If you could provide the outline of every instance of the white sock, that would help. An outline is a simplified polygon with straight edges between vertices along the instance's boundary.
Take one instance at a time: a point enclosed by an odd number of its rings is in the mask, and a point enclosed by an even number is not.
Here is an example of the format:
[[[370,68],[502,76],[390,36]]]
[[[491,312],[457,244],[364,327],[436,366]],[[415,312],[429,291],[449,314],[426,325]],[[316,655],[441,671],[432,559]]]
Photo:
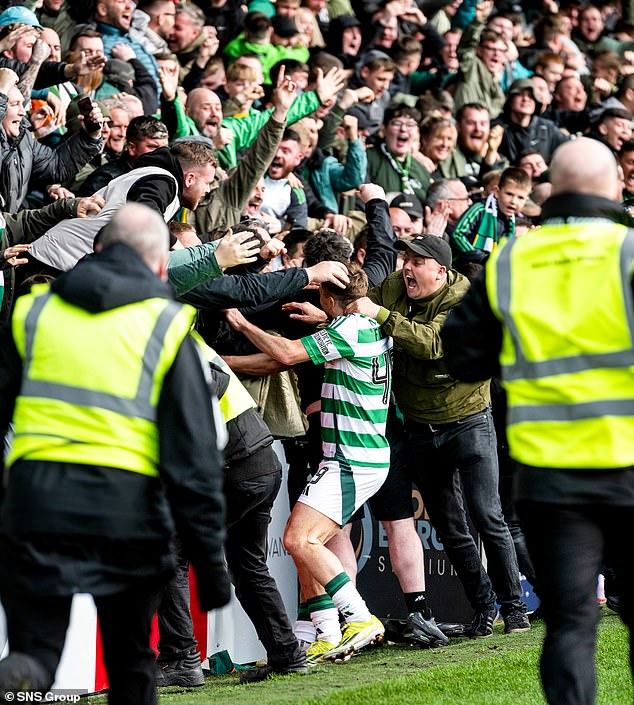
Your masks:
[[[343,616],[346,623],[355,622],[366,622],[370,620],[372,616],[365,602],[352,582],[347,582],[338,589],[331,597],[336,607]]]

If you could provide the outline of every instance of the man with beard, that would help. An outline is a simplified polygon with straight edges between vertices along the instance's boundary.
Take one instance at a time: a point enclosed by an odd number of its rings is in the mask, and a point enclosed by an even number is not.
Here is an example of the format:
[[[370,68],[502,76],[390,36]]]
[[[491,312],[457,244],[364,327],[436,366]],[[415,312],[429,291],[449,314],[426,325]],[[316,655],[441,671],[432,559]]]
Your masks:
[[[185,104],[185,114],[190,117],[199,133],[213,140],[217,135],[221,123],[223,118],[222,105],[220,100],[214,92],[205,88],[196,88],[189,93]]]
[[[237,167],[230,172],[228,178],[216,183],[217,187],[202,199],[197,209],[188,216],[188,222],[195,224],[198,233],[203,234],[225,229],[235,224],[244,213],[257,217],[264,217],[259,212],[264,191],[263,177],[277,150],[285,129],[288,110],[293,101],[296,87],[295,83],[286,76],[284,71],[280,71],[275,89],[272,95],[273,110],[269,119],[259,131],[255,141],[246,152]],[[281,225],[275,218],[276,228],[271,232],[279,232]]]
[[[190,92],[187,100],[184,119],[177,94],[178,82],[178,72],[173,67],[169,70],[162,71],[161,78],[163,89],[161,100],[161,111],[162,119],[173,139],[202,134],[212,139],[218,151],[219,165],[226,170],[238,166],[238,152],[245,149],[254,143],[258,135],[273,113],[273,108],[242,118],[222,118],[222,104],[217,95],[209,89],[195,89]],[[303,117],[317,111],[320,107],[331,106],[336,95],[344,88],[346,79],[345,72],[341,69],[333,67],[326,73],[319,68],[315,69],[315,80],[311,90],[304,92],[294,100],[288,110],[288,123],[292,124]],[[231,133],[221,130],[221,126],[230,129]]]
[[[135,169],[115,179],[97,193],[105,199],[104,207],[97,217],[87,219],[68,219],[61,222],[35,241],[29,253],[28,274],[44,271],[55,274],[72,268],[81,257],[92,252],[95,238],[102,227],[106,225],[121,206],[128,201],[142,203],[159,212],[167,223],[182,206],[195,209],[201,197],[208,192],[214,178],[217,164],[214,150],[207,145],[193,142],[183,142],[169,148],[160,148],[140,158]]]
[[[261,210],[264,200],[264,196],[266,189],[265,180],[263,176],[258,182],[250,195],[246,205],[241,214],[242,218],[255,218],[260,219],[267,224],[269,233],[279,233],[282,229],[282,222],[276,217]]]
[[[119,157],[100,167],[88,177],[77,193],[79,196],[91,195],[108,184],[113,179],[132,170],[140,157],[147,153],[159,148],[168,146],[168,135],[166,127],[153,116],[141,116],[133,119],[127,127],[124,140],[126,148]]]
[[[479,177],[490,170],[507,168],[508,162],[497,151],[502,138],[502,129],[498,127],[491,128],[489,111],[484,105],[477,103],[467,103],[460,108],[456,114],[457,143],[455,149],[449,157],[439,164],[439,168],[443,176],[447,178],[453,178],[467,176]]]
[[[262,206],[264,213],[271,215],[289,224],[291,229],[295,227],[306,228],[307,224],[308,210],[304,188],[291,187],[288,177],[296,166],[302,161],[303,153],[299,135],[293,129],[287,129],[284,134],[265,178],[265,185],[266,189]]]

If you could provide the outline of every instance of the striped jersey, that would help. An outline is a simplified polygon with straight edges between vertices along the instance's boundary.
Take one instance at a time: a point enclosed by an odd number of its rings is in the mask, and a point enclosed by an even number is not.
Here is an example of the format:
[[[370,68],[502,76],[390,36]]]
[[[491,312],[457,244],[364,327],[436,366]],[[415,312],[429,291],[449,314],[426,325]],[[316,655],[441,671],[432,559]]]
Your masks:
[[[313,363],[325,365],[321,399],[321,434],[324,459],[332,459],[352,465],[382,468],[389,468],[390,452],[385,430],[392,375],[392,337],[385,336],[376,320],[358,314],[350,314],[335,318],[328,327],[301,340]]]

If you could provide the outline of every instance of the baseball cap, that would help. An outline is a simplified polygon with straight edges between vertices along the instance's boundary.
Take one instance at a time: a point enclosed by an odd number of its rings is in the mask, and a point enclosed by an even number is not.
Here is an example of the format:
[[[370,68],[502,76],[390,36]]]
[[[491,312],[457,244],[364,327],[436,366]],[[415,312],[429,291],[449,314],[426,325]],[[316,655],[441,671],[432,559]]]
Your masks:
[[[424,234],[416,237],[408,241],[400,240],[395,244],[396,249],[401,250],[405,250],[410,249],[416,253],[424,257],[433,259],[449,270],[452,265],[452,252],[448,243],[440,237],[434,235]]]
[[[277,15],[272,18],[273,31],[276,35],[282,38],[290,38],[300,33],[293,20],[286,16]]]
[[[342,30],[348,28],[354,27],[361,26],[361,21],[356,17],[351,15],[347,15],[343,14],[345,15],[340,15],[336,18],[338,27],[338,29]]]
[[[364,54],[361,60],[360,65],[362,67],[366,66],[370,63],[375,60],[387,60],[391,61],[391,57],[386,53],[380,50],[373,49]]]
[[[1,13],[0,14],[0,27],[4,27],[10,24],[22,24],[29,25],[43,30],[43,28],[34,12],[23,6],[14,6],[8,8]]]
[[[514,81],[509,88],[508,93],[508,97],[521,94],[524,90],[528,90],[536,104],[536,113],[541,109],[542,104],[537,94],[535,84],[528,78],[521,78]]]
[[[374,124],[368,117],[367,113],[360,107],[353,107],[348,110],[346,114],[356,117],[358,122],[358,129],[370,129]]]
[[[411,218],[423,218],[423,206],[419,198],[413,194],[405,194],[401,193],[392,199],[390,203],[390,207],[399,208],[406,212]]]

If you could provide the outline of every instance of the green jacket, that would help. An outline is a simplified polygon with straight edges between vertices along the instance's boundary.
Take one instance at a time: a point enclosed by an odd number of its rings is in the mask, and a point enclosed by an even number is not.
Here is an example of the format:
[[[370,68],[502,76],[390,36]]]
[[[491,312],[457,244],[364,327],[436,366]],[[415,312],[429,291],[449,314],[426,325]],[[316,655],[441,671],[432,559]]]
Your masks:
[[[388,193],[399,193],[403,191],[403,184],[401,176],[392,165],[389,159],[382,150],[382,145],[367,150],[367,182],[379,184]],[[410,184],[415,194],[421,201],[425,200],[427,191],[430,181],[430,175],[416,159],[410,157],[409,174]]]
[[[437,424],[448,423],[465,418],[485,409],[490,403],[489,380],[473,383],[459,382],[450,376],[444,363],[440,331],[451,308],[461,300],[469,288],[469,280],[452,269],[448,272],[446,284],[433,294],[420,300],[408,299],[402,274],[396,271],[368,293],[369,299],[383,307],[376,318],[387,335],[392,336],[394,341],[393,390],[398,406],[406,418],[417,422]]]
[[[265,44],[253,43],[246,40],[244,33],[242,33],[228,43],[223,52],[229,59],[229,63],[233,63],[237,58],[246,54],[252,55],[256,55],[262,65],[264,80],[264,84],[271,84],[270,73],[270,69],[281,60],[288,59],[293,59],[304,63],[308,62],[310,55],[309,51],[304,47],[287,47],[270,44]]]
[[[217,262],[215,254],[219,241],[215,241],[196,246],[170,251],[167,268],[168,279],[177,296],[182,296],[202,282],[222,276],[223,273]]]
[[[484,25],[475,19],[468,27],[461,39],[457,51],[460,62],[460,69],[456,77],[454,98],[456,111],[466,103],[479,103],[485,106],[489,111],[491,119],[496,118],[502,112],[505,101],[505,95],[499,82],[476,55],[476,50]]]
[[[274,108],[240,118],[229,117],[222,120],[222,127],[230,128],[234,135],[234,139],[217,152],[219,163],[224,169],[230,169],[238,165],[237,155],[239,151],[248,147],[254,142],[259,133],[272,115]],[[165,114],[163,118],[170,132],[172,141],[180,137],[185,137],[199,134],[194,122],[186,115],[178,97],[171,103],[162,102],[162,110]],[[316,92],[309,91],[303,93],[294,100],[290,107],[287,117],[287,126],[314,112],[321,104]]]
[[[274,119],[269,119],[258,133],[256,139],[231,175],[220,182],[218,186],[202,199],[195,211],[190,211],[187,218],[189,223],[194,224],[198,233],[212,233],[219,229],[225,229],[240,222],[241,213],[260,179],[265,173],[276,151],[286,126],[285,122],[281,123]]]

